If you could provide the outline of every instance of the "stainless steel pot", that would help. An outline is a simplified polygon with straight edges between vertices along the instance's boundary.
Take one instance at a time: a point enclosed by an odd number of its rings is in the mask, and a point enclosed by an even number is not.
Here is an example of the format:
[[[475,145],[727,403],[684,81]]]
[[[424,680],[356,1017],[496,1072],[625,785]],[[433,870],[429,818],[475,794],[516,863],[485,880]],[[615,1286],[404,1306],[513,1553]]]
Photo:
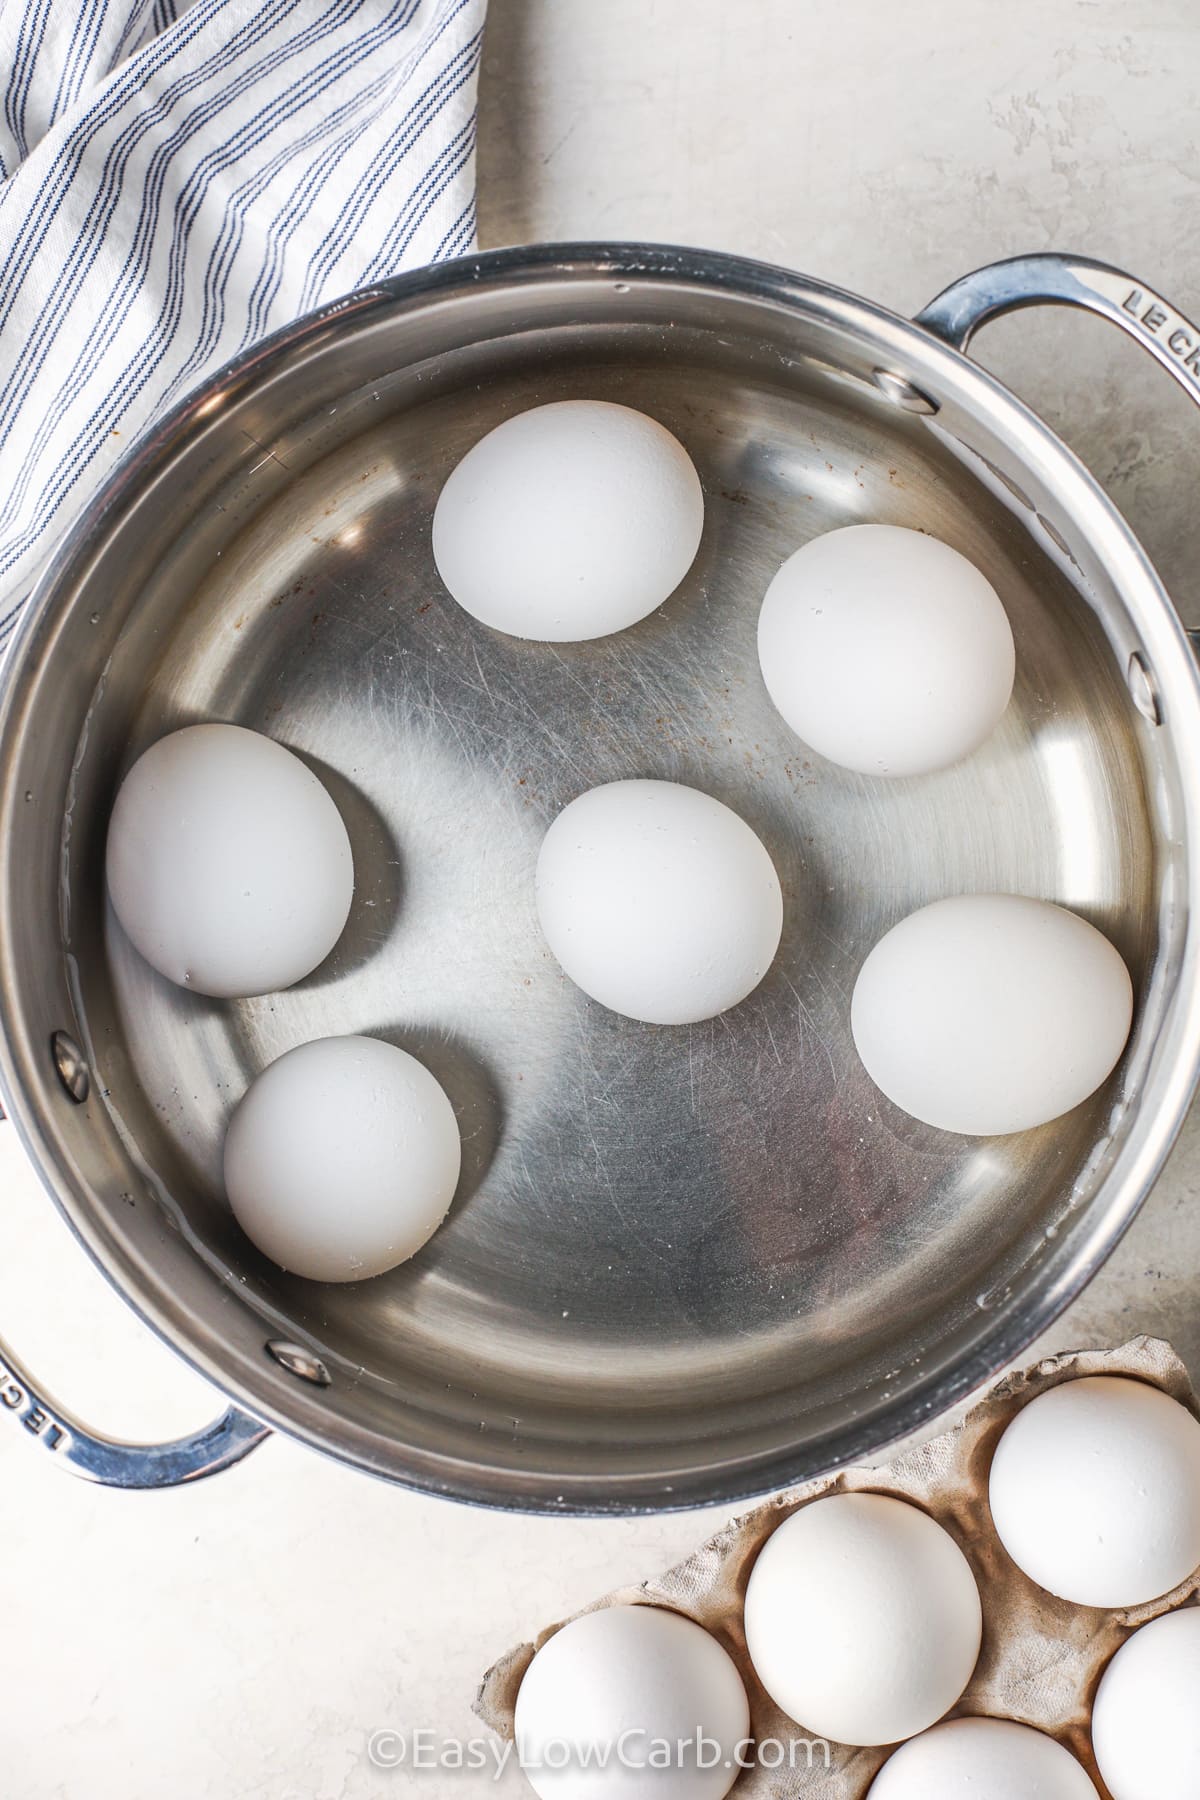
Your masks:
[[[93,1257],[146,1320],[231,1401],[215,1428],[163,1450],[106,1444],[67,1417],[10,1356],[0,1398],[41,1444],[80,1474],[137,1487],[187,1479],[233,1462],[272,1427],[406,1485],[491,1505],[599,1513],[729,1501],[861,1457],[941,1411],[1021,1351],[1096,1271],[1148,1193],[1189,1103],[1200,1053],[1192,895],[1200,891],[1200,690],[1188,641],[1148,560],[1094,480],[1041,422],[963,353],[974,328],[1008,309],[1043,302],[1087,307],[1122,325],[1199,398],[1200,333],[1141,283],[1086,259],[1036,255],[966,277],[913,321],[784,271],[691,250],[583,245],[490,253],[378,286],[288,328],[209,382],[136,449],[62,545],[27,613],[0,707],[0,1087],[50,1191]],[[1128,1056],[1105,1092],[1044,1130],[986,1142],[940,1135],[890,1108],[859,1068],[848,1033],[848,992],[863,954],[897,918],[931,897],[975,888],[1042,894],[1086,913],[1114,938],[1135,972],[1139,1009]],[[105,909],[101,856],[110,801],[123,769],[158,734],[210,716],[265,729],[312,761],[341,803],[355,843],[359,890],[349,929],[328,964],[289,993],[227,1005],[167,987],[138,961]],[[513,409],[570,393],[623,399],[663,419],[693,452],[707,491],[705,542],[686,586],[650,621],[599,643],[546,648],[491,635],[447,601],[430,562],[429,516],[443,476],[467,446]],[[1003,593],[1019,642],[1015,700],[996,738],[959,768],[922,780],[874,783],[808,757],[766,702],[752,648],[757,602],[780,560],[813,532],[865,517],[924,526],[973,557]],[[764,836],[783,875],[788,917],[780,959],[764,987],[733,1014],[688,1030],[642,1028],[593,1007],[558,976],[533,923],[529,877],[541,829],[563,803],[589,784],[635,773],[684,779],[728,799]],[[457,1102],[466,1142],[465,1182],[448,1224],[410,1266],[350,1289],[293,1280],[256,1256],[235,1228],[220,1189],[223,1122],[253,1072],[294,1042],[352,1029],[387,1034],[426,1058]]]

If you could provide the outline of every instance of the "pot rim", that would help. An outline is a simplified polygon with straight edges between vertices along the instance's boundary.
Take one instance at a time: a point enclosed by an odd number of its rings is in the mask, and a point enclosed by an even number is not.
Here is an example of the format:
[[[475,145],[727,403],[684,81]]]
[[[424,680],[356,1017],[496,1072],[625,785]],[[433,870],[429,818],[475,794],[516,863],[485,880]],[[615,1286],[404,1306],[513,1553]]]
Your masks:
[[[0,1095],[43,1184],[95,1263],[152,1331],[237,1406],[311,1448],[412,1489],[505,1510],[593,1516],[656,1513],[744,1500],[871,1456],[950,1409],[1024,1351],[1053,1322],[1108,1258],[1151,1190],[1187,1113],[1200,1073],[1200,943],[1188,910],[1175,989],[1165,1000],[1156,1060],[1133,1103],[1135,1115],[1113,1164],[1089,1203],[1087,1220],[1020,1308],[997,1309],[994,1327],[965,1358],[914,1386],[902,1401],[864,1406],[854,1422],[822,1438],[819,1464],[805,1451],[638,1478],[545,1474],[521,1480],[509,1468],[424,1452],[398,1457],[395,1438],[329,1416],[315,1391],[304,1389],[264,1356],[256,1363],[197,1326],[190,1335],[145,1286],[135,1260],[114,1240],[55,1141],[50,1109],[41,1096],[33,1048],[12,1013],[5,974],[14,957],[8,922],[0,914]],[[1200,673],[1180,621],[1147,555],[1115,506],[1075,455],[1026,404],[964,354],[915,321],[836,287],[752,259],[677,246],[580,242],[483,251],[373,284],[285,326],[211,375],[126,452],[98,494],[74,520],[36,583],[9,649],[0,698],[0,864],[15,796],[11,771],[22,726],[29,673],[64,581],[82,572],[111,521],[185,444],[202,435],[212,414],[324,338],[402,307],[449,301],[486,283],[513,285],[570,277],[662,281],[719,289],[838,325],[881,348],[924,385],[953,394],[972,413],[1020,440],[1021,454],[1068,500],[1072,517],[1101,550],[1141,637],[1177,754],[1188,895],[1200,891]]]

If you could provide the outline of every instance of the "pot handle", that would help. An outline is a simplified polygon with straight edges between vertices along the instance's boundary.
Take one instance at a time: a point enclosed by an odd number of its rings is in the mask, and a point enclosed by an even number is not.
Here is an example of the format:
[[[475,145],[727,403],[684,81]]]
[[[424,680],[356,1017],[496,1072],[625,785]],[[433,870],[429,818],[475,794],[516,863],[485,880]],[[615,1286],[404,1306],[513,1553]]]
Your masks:
[[[1068,254],[1036,253],[990,264],[952,283],[916,316],[915,322],[962,352],[966,350],[975,331],[988,321],[1024,307],[1046,304],[1078,306],[1106,317],[1140,342],[1199,404],[1200,400],[1200,330],[1160,295],[1115,267],[1090,258]]]
[[[75,1475],[98,1484],[127,1489],[168,1488],[219,1472],[235,1463],[270,1435],[268,1428],[231,1405],[218,1420],[191,1434],[163,1444],[144,1446],[102,1437],[89,1431],[49,1399],[0,1340],[0,1407],[29,1432],[31,1437]]]

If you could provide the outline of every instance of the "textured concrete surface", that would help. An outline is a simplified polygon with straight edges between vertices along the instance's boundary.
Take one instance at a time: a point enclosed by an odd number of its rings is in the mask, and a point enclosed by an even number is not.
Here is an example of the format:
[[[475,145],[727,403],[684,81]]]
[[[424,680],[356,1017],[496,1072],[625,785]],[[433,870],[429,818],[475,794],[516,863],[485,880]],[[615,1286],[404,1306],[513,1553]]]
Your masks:
[[[606,0],[494,0],[485,59],[481,129],[481,229],[485,243],[584,235],[689,241],[761,255],[912,311],[964,268],[1023,249],[1073,248],[1125,264],[1194,314],[1200,309],[1200,258],[1195,231],[1200,24],[1190,0],[918,0],[906,7],[865,0],[830,8],[808,0]],[[8,1429],[0,1435],[5,1517],[0,1794],[23,1800],[353,1800],[412,1791],[437,1800],[490,1786],[486,1772],[385,1772],[371,1767],[366,1742],[377,1727],[468,1735],[475,1678],[496,1651],[598,1592],[670,1561],[716,1522],[713,1516],[576,1524],[478,1514],[392,1491],[276,1440],[231,1474],[177,1493],[132,1497],[78,1485]],[[977,351],[1079,448],[1141,533],[1190,620],[1200,621],[1194,511],[1200,432],[1183,396],[1130,344],[1095,322],[1028,313],[981,336]],[[215,1403],[131,1318],[65,1235],[7,1133],[0,1129],[6,1255],[0,1260],[0,1321],[50,1387],[98,1425],[146,1437],[198,1423]],[[1171,1337],[1200,1374],[1199,1125],[1191,1124],[1146,1211],[1103,1274],[1052,1334],[1052,1344],[1108,1342],[1145,1329]]]

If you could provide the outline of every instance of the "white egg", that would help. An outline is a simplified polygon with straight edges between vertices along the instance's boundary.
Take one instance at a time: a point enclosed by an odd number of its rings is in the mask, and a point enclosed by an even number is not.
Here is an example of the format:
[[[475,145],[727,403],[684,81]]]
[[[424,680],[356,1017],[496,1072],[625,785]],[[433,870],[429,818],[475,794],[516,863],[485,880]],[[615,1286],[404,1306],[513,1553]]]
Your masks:
[[[1093,1707],[1092,1740],[1099,1771],[1114,1800],[1198,1800],[1200,1788],[1200,1611],[1194,1605],[1164,1615],[1141,1627],[1122,1645],[1104,1672]]]
[[[661,1608],[625,1604],[588,1613],[563,1626],[537,1652],[522,1681],[516,1702],[514,1731],[520,1763],[536,1793],[548,1800],[721,1800],[739,1773],[738,1756],[748,1755],[749,1708],[738,1670],[722,1646],[693,1620]]]
[[[909,1741],[891,1756],[871,1786],[866,1800],[1098,1800],[1095,1786],[1076,1758],[1058,1742],[1035,1729],[1010,1721],[979,1717],[966,1717],[948,1721]]]
[[[1200,1567],[1200,1424],[1180,1403],[1149,1384],[1124,1377],[1098,1376],[1066,1381],[1043,1392],[1022,1408],[1001,1436],[992,1464],[989,1495],[994,1524],[1004,1546],[1018,1567],[1048,1592],[1076,1603],[1109,1609],[1138,1606],[1171,1591]]]
[[[436,1079],[415,1057],[388,1043],[359,1035],[313,1040],[281,1056],[256,1078],[232,1116],[223,1153],[227,1195],[238,1223],[259,1249],[286,1270],[312,1279],[343,1283],[372,1277],[408,1259],[424,1245],[448,1212],[460,1174],[461,1140],[452,1104]]]
[[[547,942],[567,975],[587,994],[619,1014],[650,1023],[681,1024],[709,1018],[741,1002],[765,976],[781,940],[783,909],[779,879],[767,850],[745,821],[713,797],[677,783],[630,779],[592,789],[571,802],[549,826],[539,854],[536,879],[537,910]]]
[[[802,740],[834,763],[871,775],[910,776],[948,767],[978,747],[996,727],[1009,702],[1016,668],[1013,638],[1006,612],[990,582],[959,551],[923,533],[891,525],[865,524],[841,528],[811,540],[789,558],[769,586],[760,615],[757,644],[765,684],[779,712]]]
[[[970,1680],[980,1649],[982,1621],[979,1593],[970,1566],[957,1544],[937,1522],[916,1507],[889,1496],[845,1492],[812,1501],[788,1517],[772,1534],[754,1564],[744,1604],[747,1649],[761,1682],[782,1710],[810,1733],[848,1745],[887,1745],[932,1726],[957,1700]]]
[[[288,987],[318,967],[337,942],[349,913],[355,883],[350,842],[340,814],[326,789],[297,756],[262,734],[227,724],[202,724],[183,728],[159,740],[139,758],[122,782],[112,813],[107,840],[107,885],[119,923],[142,956],[169,980],[203,994],[224,997],[259,995]]]
[[[599,638],[628,627],[658,608],[680,583],[694,560],[703,528],[703,495],[694,465],[678,440],[658,422],[625,406],[589,399],[546,404],[515,415],[492,430],[461,459],[442,489],[433,520],[433,554],[441,578],[457,602],[482,623],[515,637],[560,642]]]
[[[859,1055],[872,1080],[897,1106],[927,1124],[967,1135],[1003,1134],[1038,1126],[1074,1108],[1104,1082],[1120,1058],[1130,1031],[1133,995],[1128,970],[1115,948],[1089,923],[1056,905],[1009,895],[971,895],[936,901],[905,918],[874,947],[861,968],[852,997],[851,1028]]]

